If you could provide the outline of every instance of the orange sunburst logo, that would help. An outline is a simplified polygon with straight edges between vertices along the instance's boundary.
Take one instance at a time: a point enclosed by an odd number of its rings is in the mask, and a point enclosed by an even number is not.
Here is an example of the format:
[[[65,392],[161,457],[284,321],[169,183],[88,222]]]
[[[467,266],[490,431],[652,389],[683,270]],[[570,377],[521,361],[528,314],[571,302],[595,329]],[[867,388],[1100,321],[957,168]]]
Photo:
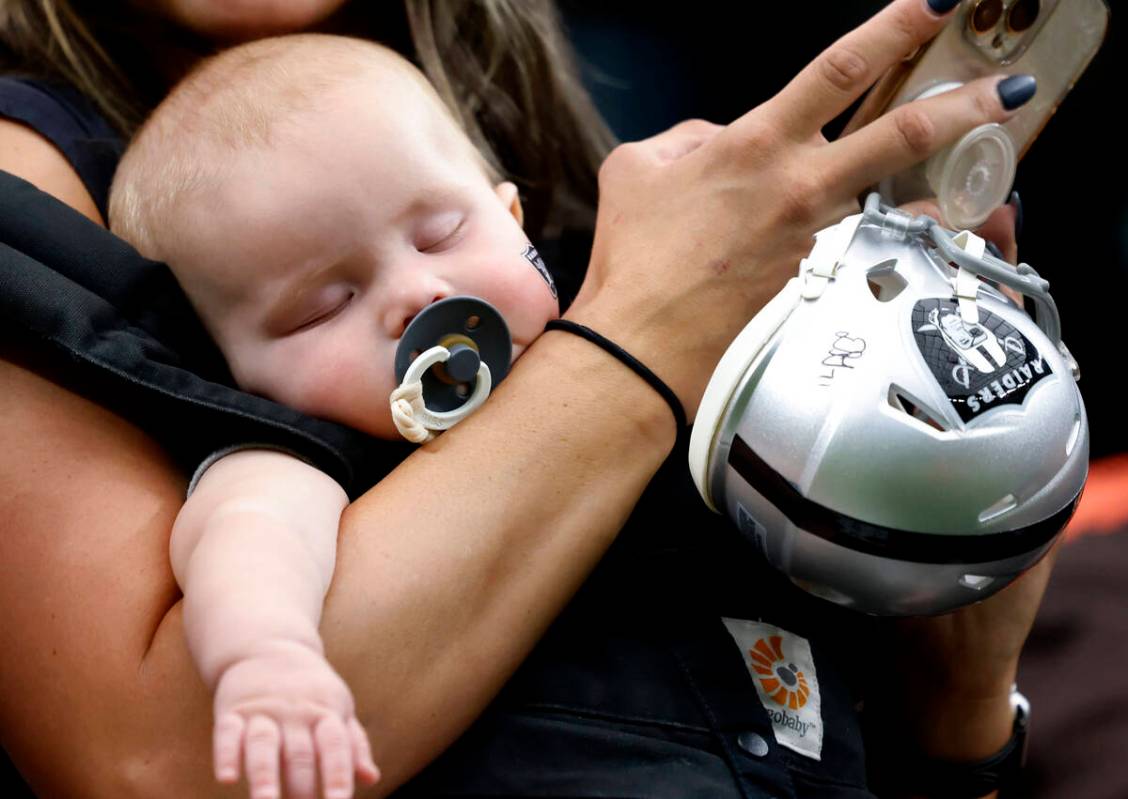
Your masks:
[[[754,670],[760,675],[759,679],[763,689],[771,699],[782,706],[797,710],[806,704],[810,691],[807,681],[803,673],[792,663],[786,662],[782,652],[782,636],[770,636],[767,640],[763,639],[758,640],[749,652]]]

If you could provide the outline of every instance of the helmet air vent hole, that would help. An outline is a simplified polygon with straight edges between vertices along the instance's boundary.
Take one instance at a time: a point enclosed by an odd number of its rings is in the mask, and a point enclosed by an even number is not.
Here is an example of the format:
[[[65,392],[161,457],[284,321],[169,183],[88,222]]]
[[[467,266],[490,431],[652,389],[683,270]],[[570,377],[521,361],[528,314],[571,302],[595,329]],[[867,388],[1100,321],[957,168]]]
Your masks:
[[[960,585],[976,590],[982,590],[994,582],[994,578],[990,576],[966,574],[959,578]]]
[[[979,523],[986,523],[1014,509],[1018,504],[1016,499],[1013,494],[1008,494],[980,513],[978,517]]]
[[[897,259],[893,258],[882,262],[872,267],[867,270],[867,280],[871,292],[876,299],[882,302],[890,301],[900,294],[907,285],[906,280],[896,272]]]
[[[890,386],[889,403],[894,409],[899,410],[941,432],[947,432],[950,428],[940,419],[938,414],[934,414],[914,400],[896,386]]]

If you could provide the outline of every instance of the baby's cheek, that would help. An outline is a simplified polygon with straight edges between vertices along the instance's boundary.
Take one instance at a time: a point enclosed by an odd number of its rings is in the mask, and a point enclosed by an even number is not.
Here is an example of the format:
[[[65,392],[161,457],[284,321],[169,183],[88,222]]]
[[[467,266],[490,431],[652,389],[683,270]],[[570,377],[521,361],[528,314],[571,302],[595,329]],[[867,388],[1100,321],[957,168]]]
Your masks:
[[[294,377],[293,395],[295,406],[304,411],[322,417],[331,418],[334,414],[336,403],[344,392],[347,384],[348,371],[342,363],[331,361],[323,361],[316,364],[306,364],[296,370]]]
[[[300,384],[298,390],[305,406],[318,415],[338,421],[343,421],[342,416],[348,415],[348,409],[361,402],[375,391],[370,374],[374,370],[351,357],[325,357],[316,364],[307,364],[300,371]]]
[[[499,289],[502,309],[515,337],[526,340],[537,334],[548,320],[558,316],[558,301],[553,295],[553,288],[536,266],[520,256],[510,265],[499,282]]]
[[[326,362],[324,368],[305,378],[303,393],[308,403],[308,413],[358,429],[381,438],[397,438],[391,417],[390,396],[396,386],[392,363],[380,364],[377,358],[352,360],[340,358]]]

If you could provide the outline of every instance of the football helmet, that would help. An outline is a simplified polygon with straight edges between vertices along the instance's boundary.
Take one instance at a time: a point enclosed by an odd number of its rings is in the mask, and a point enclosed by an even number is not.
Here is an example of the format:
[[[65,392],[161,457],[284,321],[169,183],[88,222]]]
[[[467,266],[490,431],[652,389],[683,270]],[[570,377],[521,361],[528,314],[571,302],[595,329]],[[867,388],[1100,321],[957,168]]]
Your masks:
[[[712,509],[726,513],[774,566],[805,590],[845,606],[878,615],[929,615],[945,612],[994,594],[1039,560],[1071,517],[1087,476],[1089,435],[1076,364],[1061,339],[1059,314],[1045,282],[1026,263],[1015,267],[986,253],[984,240],[967,231],[953,234],[928,216],[915,217],[884,205],[876,193],[869,196],[864,211],[818,233],[814,248],[784,289],[747,326],[720,360],[701,403],[690,441],[690,468],[700,493]],[[1013,288],[1033,300],[1033,318],[987,280]]]

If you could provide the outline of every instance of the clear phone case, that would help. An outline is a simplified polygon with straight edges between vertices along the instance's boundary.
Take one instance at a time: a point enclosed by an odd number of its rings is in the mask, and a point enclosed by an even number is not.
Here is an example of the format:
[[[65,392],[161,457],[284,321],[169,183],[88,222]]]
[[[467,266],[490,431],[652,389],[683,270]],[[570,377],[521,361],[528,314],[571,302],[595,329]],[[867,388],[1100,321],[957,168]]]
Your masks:
[[[842,135],[850,133],[889,109],[919,98],[955,88],[982,76],[1032,74],[1037,79],[1037,94],[1003,125],[983,126],[952,147],[911,170],[884,180],[877,188],[888,202],[897,204],[936,195],[949,227],[975,227],[1007,199],[1017,164],[1097,52],[1105,36],[1110,14],[1105,0],[964,0],[945,29],[913,58],[891,71],[876,85]]]

